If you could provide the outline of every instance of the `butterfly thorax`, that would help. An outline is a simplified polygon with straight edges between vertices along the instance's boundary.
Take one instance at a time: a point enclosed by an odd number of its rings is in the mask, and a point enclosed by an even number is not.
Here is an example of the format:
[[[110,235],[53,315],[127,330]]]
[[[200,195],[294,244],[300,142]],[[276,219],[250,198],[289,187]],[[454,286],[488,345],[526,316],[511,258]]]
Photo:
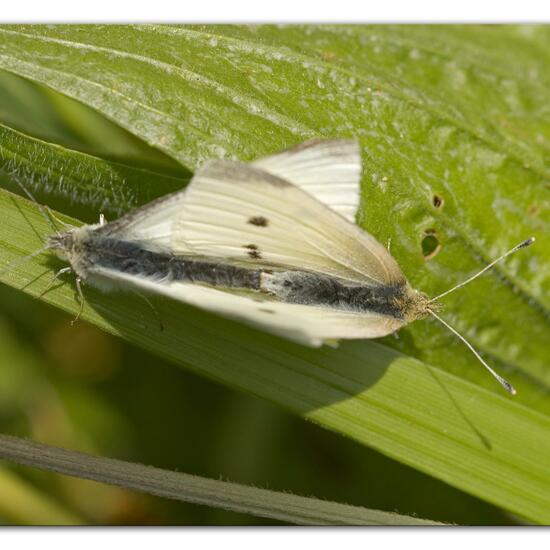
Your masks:
[[[58,257],[69,262],[76,274],[83,279],[86,279],[90,262],[87,256],[87,249],[91,240],[95,226],[91,225],[88,225],[72,229],[69,231],[48,237],[48,246],[55,252]]]

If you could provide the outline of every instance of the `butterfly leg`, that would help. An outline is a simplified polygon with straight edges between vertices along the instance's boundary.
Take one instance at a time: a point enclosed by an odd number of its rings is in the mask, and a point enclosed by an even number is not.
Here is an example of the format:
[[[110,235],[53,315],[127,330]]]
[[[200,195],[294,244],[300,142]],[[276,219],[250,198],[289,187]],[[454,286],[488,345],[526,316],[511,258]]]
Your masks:
[[[63,268],[56,272],[53,276],[46,288],[37,296],[38,299],[45,295],[51,288],[57,279],[63,274],[68,273],[72,271],[72,269],[70,266]]]
[[[77,276],[75,281],[79,297],[80,307],[78,312],[76,316],[71,322],[71,326],[75,324],[76,322],[80,317],[83,311],[84,305],[85,300],[82,292],[81,283],[81,278]]]
[[[152,310],[156,317],[159,324],[160,331],[164,331],[164,326],[162,322],[161,318],[157,310],[147,296],[139,292],[134,289],[132,289],[133,294],[134,293],[145,301]]]

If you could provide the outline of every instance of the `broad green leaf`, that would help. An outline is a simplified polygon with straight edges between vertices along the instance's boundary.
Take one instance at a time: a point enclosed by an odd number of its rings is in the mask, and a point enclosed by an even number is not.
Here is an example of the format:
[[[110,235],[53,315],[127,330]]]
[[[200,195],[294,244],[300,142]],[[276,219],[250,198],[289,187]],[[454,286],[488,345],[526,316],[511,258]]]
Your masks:
[[[21,464],[59,473],[109,484],[158,496],[235,511],[302,525],[434,525],[438,523],[402,515],[278,492],[156,468],[139,464],[87,454],[0,434],[0,457]],[[50,518],[44,515],[44,521]]]
[[[459,328],[520,391],[515,403],[497,393],[499,389],[458,341],[433,322],[419,322],[400,332],[399,340],[344,344],[340,350],[306,350],[186,308],[166,305],[179,312],[174,343],[167,334],[141,336],[137,323],[151,322],[151,315],[144,309],[138,322],[134,299],[101,297],[90,291],[102,316],[124,336],[228,384],[254,392],[485,499],[536,521],[548,521],[548,474],[531,464],[532,456],[542,466],[548,459],[544,430],[550,413],[548,360],[550,235],[548,228],[548,200],[550,124],[548,76],[550,31],[543,27],[337,27],[7,26],[0,28],[0,66],[81,101],[192,169],[207,158],[229,156],[250,160],[313,136],[356,136],[361,140],[365,170],[360,224],[384,242],[391,236],[391,249],[414,286],[434,295],[467,277],[491,259],[525,237],[535,234],[538,243],[447,300],[445,318]],[[61,289],[45,298],[68,310],[75,311],[71,293]],[[427,234],[441,246],[430,259],[423,259],[422,243]],[[16,223],[3,229],[5,242],[14,242],[13,233],[30,231]],[[27,265],[27,276],[38,273],[35,262]],[[12,256],[38,246],[29,242]],[[42,283],[37,281],[30,291],[39,292]]]
[[[447,300],[448,318],[511,377],[524,395],[531,384],[547,389],[549,380],[546,345],[550,254],[545,144],[550,139],[545,108],[549,94],[538,78],[547,57],[538,56],[545,29],[478,29],[474,36],[489,34],[504,47],[499,63],[489,45],[457,47],[471,38],[466,29],[399,27],[282,27],[62,26],[6,26],[0,29],[0,67],[44,84],[92,106],[138,136],[192,168],[211,156],[256,157],[312,136],[354,135],[361,139],[365,159],[364,205],[359,222],[382,240],[392,239],[392,251],[415,286],[434,295],[469,275],[493,257],[532,233],[539,239],[536,248],[505,263],[483,280]],[[482,383],[491,383],[454,338],[432,322],[410,328],[401,349],[434,362],[447,362],[456,373]],[[423,259],[421,243],[426,231],[434,230],[442,249],[429,263]],[[539,390],[527,401],[548,412],[548,402]],[[455,49],[433,47],[446,42],[455,31]],[[514,338],[503,337],[501,326],[514,326]],[[443,198],[443,207],[433,207],[433,195]]]
[[[156,170],[160,168],[168,173],[177,175],[185,172],[181,165],[160,151],[149,146],[140,139],[82,103],[41,85],[0,69],[0,118],[7,126],[34,137],[59,144],[65,147],[138,167]]]

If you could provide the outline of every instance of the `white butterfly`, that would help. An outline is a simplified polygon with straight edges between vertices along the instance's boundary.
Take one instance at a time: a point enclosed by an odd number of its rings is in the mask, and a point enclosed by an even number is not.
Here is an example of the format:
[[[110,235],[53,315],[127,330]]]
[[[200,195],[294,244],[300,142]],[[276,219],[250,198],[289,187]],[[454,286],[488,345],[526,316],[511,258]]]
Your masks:
[[[218,160],[209,162],[197,171],[187,188],[146,205],[112,222],[74,228],[50,238],[48,246],[69,262],[76,275],[79,290],[81,279],[104,289],[117,284],[157,293],[249,324],[309,346],[318,346],[346,338],[375,338],[388,335],[414,320],[431,314],[445,324],[435,312],[437,303],[411,287],[393,257],[375,238],[354,224],[360,193],[361,162],[359,146],[355,140],[315,140],[249,164]],[[466,342],[486,367],[510,392],[513,388],[495,373]],[[501,257],[529,244],[530,240],[522,243]],[[469,280],[493,265],[497,260]]]

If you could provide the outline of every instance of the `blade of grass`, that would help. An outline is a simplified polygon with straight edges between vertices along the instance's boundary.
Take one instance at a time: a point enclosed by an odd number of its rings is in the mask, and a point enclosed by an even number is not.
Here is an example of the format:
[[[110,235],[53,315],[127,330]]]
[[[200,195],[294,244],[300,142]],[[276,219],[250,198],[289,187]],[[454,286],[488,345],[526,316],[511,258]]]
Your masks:
[[[147,305],[138,303],[133,296],[116,293],[107,295],[85,287],[87,303],[83,318],[106,330],[210,378],[269,400],[301,416],[345,435],[532,521],[546,523],[550,522],[550,473],[546,466],[550,458],[550,441],[546,436],[550,427],[550,419],[514,402],[511,398],[490,392],[450,374],[442,368],[433,367],[372,341],[345,343],[338,349],[308,349],[168,300],[153,299],[166,329],[161,332]],[[50,230],[34,205],[3,190],[0,194],[0,215],[4,221],[0,231],[0,258],[4,264],[39,247],[38,235],[46,235]],[[36,296],[46,288],[51,270],[39,256],[13,272],[0,275],[3,281]],[[41,299],[74,314],[78,311],[74,288],[68,281],[49,292]]]
[[[120,214],[132,208],[173,191],[181,189],[188,180],[104,160],[28,136],[0,123],[0,168],[13,179],[18,181],[31,191],[37,194],[37,198],[48,197],[50,201],[56,198],[93,208],[97,212]]]
[[[200,504],[301,525],[433,525],[437,523],[407,516],[283,493],[185,474],[118,460],[81,453],[6,435],[0,433],[0,458],[24,465],[134,490],[162,497]]]

